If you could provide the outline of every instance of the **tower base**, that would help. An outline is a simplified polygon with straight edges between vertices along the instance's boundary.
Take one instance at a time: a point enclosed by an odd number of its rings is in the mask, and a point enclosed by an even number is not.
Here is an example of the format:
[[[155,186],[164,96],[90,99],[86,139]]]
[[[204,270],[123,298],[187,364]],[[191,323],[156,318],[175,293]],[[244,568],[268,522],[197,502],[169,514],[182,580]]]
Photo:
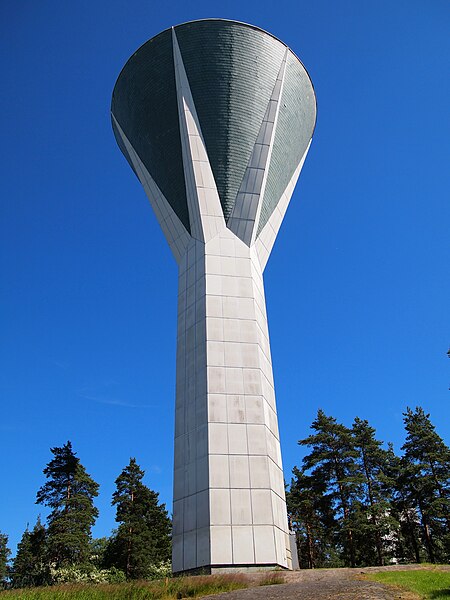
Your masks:
[[[290,571],[286,567],[276,564],[260,564],[262,565],[248,564],[238,565],[214,565],[191,569],[183,571],[173,572],[174,577],[183,576],[211,575],[224,574],[252,574],[264,572],[281,571]]]

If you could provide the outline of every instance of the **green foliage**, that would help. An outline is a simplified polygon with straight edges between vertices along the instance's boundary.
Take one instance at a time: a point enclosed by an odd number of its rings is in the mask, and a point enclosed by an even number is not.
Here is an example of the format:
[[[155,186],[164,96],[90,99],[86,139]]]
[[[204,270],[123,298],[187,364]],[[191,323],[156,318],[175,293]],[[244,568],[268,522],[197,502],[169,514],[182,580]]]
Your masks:
[[[420,563],[426,558],[421,539],[421,530],[420,523],[416,509],[414,505],[406,492],[407,485],[409,487],[408,475],[404,467],[404,463],[403,459],[395,455],[392,445],[390,444],[386,455],[387,459],[385,470],[393,484],[393,498],[390,507],[389,512],[398,523],[397,535],[395,541],[395,557],[401,563]]]
[[[342,547],[342,557],[346,565],[354,567],[356,563],[356,552],[354,536],[354,501],[360,492],[362,477],[357,468],[356,461],[358,454],[354,446],[351,430],[339,423],[332,417],[319,410],[316,418],[310,428],[315,432],[308,437],[299,441],[300,445],[311,447],[311,451],[303,460],[303,472],[310,472],[317,486],[326,489],[334,511],[334,518],[340,523],[336,534],[341,538],[338,542]]]
[[[393,561],[402,563],[427,561],[450,561],[450,450],[436,432],[428,415],[420,407],[413,411],[408,408],[405,417],[406,440],[403,447],[404,455],[397,458],[391,445],[385,450],[381,441],[376,439],[376,433],[366,420],[356,418],[350,430],[320,410],[311,427],[313,433],[298,443],[310,449],[310,453],[304,457],[301,468],[294,467],[291,486],[286,498],[292,525],[296,532],[301,567],[311,568],[335,565],[360,566],[388,564]]]
[[[146,575],[146,579],[151,580],[156,580],[172,576],[172,564],[170,560],[159,563],[152,564],[147,571]]]
[[[158,503],[158,494],[142,483],[144,472],[133,457],[116,480],[117,488],[113,495],[112,504],[116,506],[116,520],[120,525],[111,539],[105,554],[105,565],[114,566],[124,571],[128,579],[152,578],[155,566],[170,560],[171,550],[170,534],[171,530],[171,523],[164,505]]]
[[[450,561],[450,450],[436,432],[429,415],[418,406],[414,411],[408,408],[404,416],[406,436],[402,457],[397,457],[391,444],[386,450],[368,421],[356,418],[350,430],[320,410],[311,426],[312,434],[298,443],[309,448],[300,468],[294,467],[291,485],[286,496],[291,525],[296,532],[301,567],[306,568],[384,564],[392,562]],[[158,494],[143,484],[144,472],[133,457],[117,478],[112,503],[116,508],[117,528],[110,538],[91,539],[91,528],[98,514],[93,502],[98,493],[98,484],[87,474],[68,441],[63,447],[50,449],[54,456],[44,470],[47,480],[37,493],[37,502],[50,508],[47,528],[38,520],[32,531],[25,531],[19,544],[12,568],[8,567],[9,554],[7,535],[0,533],[0,585],[24,588],[53,585],[52,591],[22,589],[20,598],[78,598],[165,598],[204,595],[248,586],[243,579],[195,578],[195,585],[187,578],[170,579],[171,523],[164,504],[159,503]],[[164,580],[164,584],[136,584],[139,579]],[[277,578],[270,576],[262,585],[279,582]],[[435,590],[435,597],[447,597]],[[115,585],[127,580],[133,584]]]
[[[402,448],[404,452],[403,467],[405,473],[404,482],[404,493],[411,505],[415,507],[420,516],[422,531],[422,535],[430,562],[450,561],[450,450],[436,432],[429,415],[422,408],[418,407],[413,411],[409,407],[404,415],[405,428],[407,433],[406,441]]]
[[[293,471],[294,477],[291,482],[290,490],[286,494],[287,507],[291,522],[291,526],[296,533],[300,566],[306,568],[341,566],[336,560],[333,551],[334,539],[337,529],[331,498],[326,492],[326,487],[323,481],[317,480],[312,476],[307,475],[305,471],[294,467]]]
[[[69,440],[61,449],[57,447],[50,449],[54,457],[43,470],[48,481],[38,490],[36,503],[50,507],[52,511],[48,517],[48,537],[47,541],[48,559],[56,568],[77,564],[83,564],[87,562],[90,554],[89,545],[91,527],[95,522],[98,512],[93,503],[93,499],[98,495],[98,485],[88,474],[73,451]]]
[[[108,547],[109,542],[109,538],[105,537],[97,538],[91,539],[89,544],[90,550],[90,554],[89,563],[99,568],[102,568],[105,562],[105,554]]]
[[[367,575],[368,578],[382,583],[400,586],[405,589],[419,594],[422,598],[429,599],[450,599],[450,572],[437,569],[428,570],[400,571],[383,572]]]
[[[8,565],[9,557],[11,553],[8,547],[8,536],[0,532],[0,587],[5,586],[7,582],[8,572]]]
[[[21,587],[38,586],[43,585],[49,582],[49,566],[47,560],[47,532],[39,517],[31,533],[28,529],[24,532],[21,540],[18,545],[16,557],[13,562],[12,575],[13,587]]]
[[[356,505],[357,525],[355,529],[359,538],[358,547],[358,564],[365,565],[375,564],[382,565],[389,561],[395,553],[395,545],[393,538],[393,533],[398,531],[399,524],[390,510],[393,497],[394,480],[389,474],[389,453],[382,448],[382,442],[375,437],[375,429],[370,426],[367,420],[362,420],[356,417],[352,429],[353,443],[357,452],[356,463],[358,471],[362,474],[361,496]]]

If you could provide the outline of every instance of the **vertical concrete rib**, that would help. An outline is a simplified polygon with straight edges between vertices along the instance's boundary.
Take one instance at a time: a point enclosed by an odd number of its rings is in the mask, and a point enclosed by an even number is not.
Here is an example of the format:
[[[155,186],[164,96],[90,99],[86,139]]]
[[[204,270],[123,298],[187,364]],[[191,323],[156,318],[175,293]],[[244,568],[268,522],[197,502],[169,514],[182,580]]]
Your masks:
[[[176,83],[182,150],[189,214],[192,234],[196,239],[206,242],[217,234],[225,225],[223,213],[200,127],[197,115],[176,36],[175,30],[172,28],[173,52],[175,65]]]
[[[262,230],[256,239],[254,243],[263,272],[271,253],[274,244],[286,212],[296,184],[312,141],[310,141],[304,154],[292,177],[283,193],[272,214]]]
[[[112,117],[131,160],[135,171],[144,189],[168,243],[178,264],[185,252],[191,237],[153,179],[133,147],[113,114]]]

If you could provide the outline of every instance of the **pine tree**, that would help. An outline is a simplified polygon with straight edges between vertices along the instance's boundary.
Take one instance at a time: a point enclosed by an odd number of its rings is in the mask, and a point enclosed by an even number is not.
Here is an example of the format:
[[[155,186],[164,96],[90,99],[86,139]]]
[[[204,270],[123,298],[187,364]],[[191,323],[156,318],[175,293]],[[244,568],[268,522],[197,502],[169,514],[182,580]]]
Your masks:
[[[31,533],[27,528],[23,535],[21,540],[18,545],[16,556],[13,561],[12,578],[14,587],[40,586],[48,582],[49,568],[47,562],[47,532],[39,517]]]
[[[398,457],[394,452],[393,445],[389,442],[387,453],[387,461],[385,469],[389,480],[393,482],[393,497],[390,508],[393,516],[399,524],[395,541],[395,556],[398,561],[404,563],[420,563],[424,557],[424,551],[421,539],[421,527],[415,502],[412,501],[408,493],[408,486],[410,485],[409,476],[405,468],[403,458]]]
[[[387,451],[382,448],[382,442],[376,439],[374,428],[370,426],[367,420],[362,420],[356,417],[353,424],[352,430],[354,446],[358,453],[357,462],[358,468],[363,477],[362,489],[363,493],[362,501],[360,505],[360,518],[362,539],[359,545],[364,557],[362,563],[384,565],[386,554],[392,553],[392,538],[399,525],[396,521],[391,510],[391,503],[393,496],[394,480],[388,476],[388,469],[389,459]],[[376,558],[371,556],[372,548],[376,554]]]
[[[9,574],[8,563],[11,552],[8,546],[8,536],[0,532],[0,587],[6,587],[7,583],[7,579]]]
[[[123,470],[115,482],[117,488],[113,495],[112,505],[116,505],[116,521],[120,524],[112,538],[106,553],[106,564],[120,569],[125,572],[127,579],[138,579],[147,577],[151,566],[169,560],[171,552],[171,543],[170,538],[171,524],[164,504],[158,504],[158,494],[142,483],[144,472],[133,457]]]
[[[413,411],[408,407],[404,417],[405,428],[407,433],[406,441],[402,448],[404,452],[403,462],[407,478],[406,490],[411,502],[415,502],[420,514],[424,541],[430,562],[450,560],[450,450],[436,432],[429,415],[419,406]]]
[[[290,488],[286,495],[288,512],[291,528],[295,531],[300,564],[301,568],[319,568],[329,566],[339,566],[334,559],[334,541],[333,537],[336,531],[336,524],[332,507],[331,498],[327,495],[326,490],[315,478],[294,467]]]
[[[315,433],[297,443],[301,445],[311,447],[313,451],[303,459],[303,469],[311,472],[311,476],[316,480],[317,484],[325,487],[333,501],[337,517],[340,521],[340,528],[342,535],[343,556],[345,563],[353,567],[356,566],[356,548],[354,536],[355,518],[355,501],[358,495],[361,482],[361,478],[357,471],[356,461],[358,454],[354,447],[351,431],[332,417],[328,416],[320,409],[311,426]]]
[[[74,564],[82,565],[86,563],[89,557],[89,545],[91,528],[95,522],[98,512],[93,503],[93,499],[98,495],[98,485],[87,473],[74,452],[70,440],[62,447],[50,448],[54,457],[43,471],[48,481],[38,490],[36,503],[50,507],[52,511],[48,517],[48,553],[49,561],[58,567]]]

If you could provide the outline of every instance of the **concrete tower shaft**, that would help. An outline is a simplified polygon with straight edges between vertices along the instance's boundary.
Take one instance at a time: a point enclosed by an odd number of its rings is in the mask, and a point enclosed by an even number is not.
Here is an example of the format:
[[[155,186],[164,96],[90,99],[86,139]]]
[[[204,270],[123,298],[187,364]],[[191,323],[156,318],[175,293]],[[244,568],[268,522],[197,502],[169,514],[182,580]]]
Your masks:
[[[207,570],[264,567],[291,567],[283,477],[263,281],[263,272],[309,147],[315,123],[316,107],[312,84],[302,64],[282,42],[258,28],[232,21],[206,20],[187,23],[165,31],[146,43],[132,56],[120,74],[113,93],[112,122],[118,144],[145,189],[179,267],[173,530],[173,571],[182,572],[203,568]]]

